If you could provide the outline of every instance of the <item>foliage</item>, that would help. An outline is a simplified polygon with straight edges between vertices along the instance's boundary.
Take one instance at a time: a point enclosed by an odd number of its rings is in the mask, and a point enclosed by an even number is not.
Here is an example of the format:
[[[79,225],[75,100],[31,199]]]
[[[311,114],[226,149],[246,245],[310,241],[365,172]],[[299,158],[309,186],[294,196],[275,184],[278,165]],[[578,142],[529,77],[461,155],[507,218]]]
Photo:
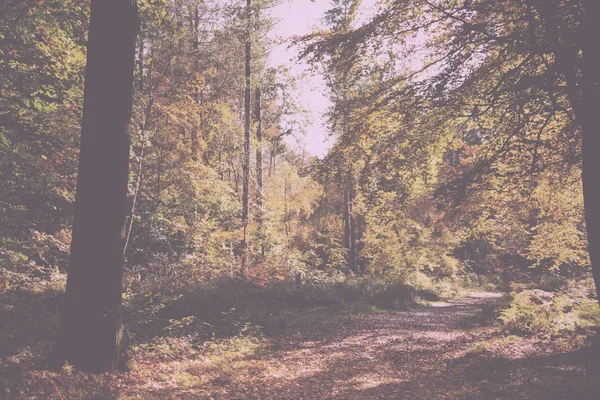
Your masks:
[[[509,307],[501,312],[499,318],[508,332],[523,335],[533,335],[544,338],[548,338],[566,334],[580,332],[590,328],[597,328],[600,315],[600,310],[596,301],[582,296],[579,291],[570,291],[566,293],[555,293],[547,292],[537,289],[532,290],[525,290],[515,295]]]
[[[553,59],[529,44],[546,41],[542,9],[519,2],[504,5],[484,0],[464,3],[414,1],[385,3],[371,20],[360,20],[360,1],[335,1],[325,18],[326,28],[300,40],[304,59],[325,76],[333,106],[328,112],[328,126],[338,141],[322,161],[301,156],[287,148],[283,137],[302,130],[302,110],[293,100],[296,83],[286,68],[266,68],[264,33],[272,28],[267,3],[255,2],[253,85],[261,85],[264,143],[252,142],[252,155],[259,145],[265,151],[264,218],[250,224],[251,264],[248,279],[265,283],[324,272],[330,276],[368,276],[408,283],[419,275],[435,282],[488,279],[466,277],[483,274],[493,280],[537,275],[530,267],[564,276],[584,276],[589,266],[580,183],[578,129],[567,106],[567,94],[560,81],[567,75],[557,72],[547,88],[534,78],[553,72]],[[138,48],[132,134],[129,237],[125,253],[133,289],[147,280],[166,280],[173,286],[233,275],[239,270],[241,230],[241,178],[244,3],[140,1],[141,29]],[[34,271],[44,274],[66,267],[75,180],[87,10],[83,3],[73,2],[59,8],[47,1],[28,8],[11,2],[3,4],[2,76],[1,96],[2,210],[0,244],[4,287]],[[569,32],[577,12],[567,0],[561,6],[560,29]],[[466,20],[489,22],[489,26],[469,25]],[[399,61],[414,56],[413,64]],[[253,177],[252,196],[257,195]]]
[[[69,240],[67,233],[71,217],[74,192],[80,118],[85,60],[84,44],[87,27],[87,13],[85,2],[75,1],[59,4],[53,1],[6,1],[0,7],[0,77],[0,173],[2,177],[0,185],[0,255],[3,267],[13,271],[18,258],[18,264],[31,263],[41,267],[50,268],[65,265]]]

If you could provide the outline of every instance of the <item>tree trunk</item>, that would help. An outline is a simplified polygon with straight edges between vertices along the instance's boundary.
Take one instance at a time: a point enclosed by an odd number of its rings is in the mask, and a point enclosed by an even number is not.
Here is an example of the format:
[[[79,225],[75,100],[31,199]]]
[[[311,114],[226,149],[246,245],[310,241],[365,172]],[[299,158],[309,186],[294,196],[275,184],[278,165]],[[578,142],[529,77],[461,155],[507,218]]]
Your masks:
[[[561,72],[565,75],[565,80],[567,84],[567,96],[574,114],[582,129],[582,173],[584,204],[588,243],[588,247],[594,280],[599,302],[600,300],[600,206],[600,176],[598,172],[600,168],[600,136],[597,131],[600,126],[600,51],[596,43],[600,30],[600,3],[596,0],[582,0],[581,3],[584,7],[585,15],[583,23],[580,47],[583,53],[583,61],[581,73],[583,81],[580,88],[576,81],[577,49],[567,47],[571,44],[561,42],[556,17],[558,10],[558,0],[537,1],[537,4],[545,24],[547,38]]]
[[[257,191],[257,201],[256,199],[257,208],[256,221],[257,221],[261,239],[260,241],[259,250],[263,257],[265,252],[262,236],[263,226],[263,192],[264,188],[263,181],[263,159],[262,136],[261,96],[261,88],[259,85],[255,91],[255,117],[257,121],[257,130],[256,169]]]
[[[131,202],[131,206],[129,214],[129,220],[127,225],[124,244],[123,249],[123,256],[125,256],[130,239],[134,220],[137,201],[139,194],[142,180],[143,170],[143,166],[145,151],[145,140],[144,128],[142,125],[140,128],[140,138],[142,143],[139,157],[138,170],[134,194]]]
[[[357,272],[359,275],[363,275],[366,267],[366,263],[360,257],[362,251],[364,246],[363,240],[364,236],[365,228],[365,219],[364,215],[358,214],[355,219],[356,223],[355,222],[357,232],[356,236],[355,249],[355,256]]]
[[[92,0],[88,45],[80,156],[69,270],[61,324],[56,346],[49,360],[51,366],[60,367],[66,360],[77,369],[95,373],[114,370],[121,364],[123,354],[122,341],[121,310],[124,231],[128,203],[127,196],[129,161],[129,144],[128,129],[131,115],[135,45],[138,24],[136,0]]]
[[[356,225],[352,210],[353,200],[353,179],[351,171],[349,171],[345,184],[344,203],[344,247],[347,249],[349,269],[355,273],[358,273],[357,264],[356,239]]]
[[[261,226],[262,225],[263,203],[263,160],[262,137],[262,129],[261,106],[261,89],[260,86],[255,89],[255,117],[258,123],[256,136],[257,136],[256,164],[257,194],[257,205],[258,211],[257,216],[257,220]]]
[[[324,202],[323,209],[324,207],[323,220],[323,224],[321,228],[317,228],[324,231],[328,226],[328,210],[329,204],[328,193],[329,179],[329,175],[327,174],[325,178],[324,193]]]
[[[275,147],[275,137],[273,136],[271,140],[271,143],[269,153],[269,168],[268,175],[270,178],[274,171],[274,167]]]
[[[245,274],[248,262],[248,242],[247,233],[249,213],[249,193],[250,153],[251,116],[250,114],[251,98],[251,34],[250,30],[251,12],[251,0],[247,0],[247,5],[246,10],[247,16],[247,27],[245,49],[245,85],[244,132],[243,158],[242,163],[243,170],[242,185],[242,225],[243,229],[242,250],[242,257],[241,274]]]
[[[353,225],[351,205],[351,198],[348,186],[344,193],[344,248],[346,249],[348,260],[348,266],[351,271],[355,271],[354,255],[353,246]]]
[[[587,229],[588,245],[594,279],[599,301],[600,301],[600,158],[600,107],[600,50],[596,41],[600,34],[600,2],[595,0],[584,1],[586,16],[584,23],[584,40],[582,44],[583,56],[583,74],[582,107],[583,114],[582,123],[582,172],[585,213]]]
[[[197,4],[194,8],[193,30],[194,36],[192,41],[194,54],[194,74],[197,75],[198,69],[199,31],[199,10]],[[195,125],[191,130],[191,144],[192,160],[197,162],[199,149],[198,129]],[[195,102],[200,105],[200,110],[199,114],[200,122],[200,131],[202,128],[201,126],[203,117],[202,112],[202,101],[201,99],[202,93],[198,91],[197,82],[196,82],[194,90],[195,91],[194,96]],[[194,82],[196,80],[195,76]]]
[[[288,185],[287,174],[284,180],[284,223],[286,236],[289,236],[290,232],[289,225],[289,221],[288,200]]]
[[[138,60],[139,78],[139,92],[143,94],[144,92],[144,40],[142,36],[143,35],[140,35],[139,40]]]
[[[359,273],[358,269],[357,258],[357,226],[353,208],[354,202],[354,197],[352,177],[350,177],[349,189],[349,203],[348,207],[350,216],[350,267],[355,274]]]

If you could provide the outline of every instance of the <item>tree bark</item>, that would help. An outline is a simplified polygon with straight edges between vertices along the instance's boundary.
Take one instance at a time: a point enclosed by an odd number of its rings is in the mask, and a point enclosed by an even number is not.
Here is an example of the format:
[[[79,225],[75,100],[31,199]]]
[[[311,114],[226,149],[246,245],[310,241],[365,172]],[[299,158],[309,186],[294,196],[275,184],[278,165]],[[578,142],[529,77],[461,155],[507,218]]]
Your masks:
[[[144,92],[144,62],[145,64],[144,55],[144,40],[142,36],[143,35],[140,35],[139,40],[138,60],[139,78],[139,92],[143,94]]]
[[[348,256],[349,269],[356,274],[359,273],[357,261],[357,240],[356,221],[353,210],[354,196],[354,183],[351,168],[347,175],[345,184],[344,203],[344,247],[346,248]]]
[[[284,223],[286,236],[289,236],[290,232],[289,225],[289,221],[288,200],[288,185],[287,174],[284,180]]]
[[[262,127],[261,104],[261,90],[260,86],[255,89],[255,117],[257,121],[257,142],[256,157],[257,201],[256,199],[258,211],[257,216],[257,220],[261,226],[262,225],[263,209],[262,211],[263,203],[263,160],[262,137]]]
[[[597,43],[600,32],[600,3],[596,0],[584,0],[585,11],[586,15],[584,23],[584,37],[582,45],[583,55],[583,67],[582,104],[583,118],[581,119],[582,129],[582,174],[585,212],[589,252],[598,299],[600,302],[600,131],[600,49]]]
[[[250,155],[251,114],[250,116],[251,98],[251,34],[250,30],[251,26],[251,0],[247,0],[246,12],[247,14],[247,27],[245,49],[245,85],[244,132],[243,158],[242,163],[243,170],[242,187],[242,225],[243,229],[242,250],[242,257],[241,274],[245,274],[248,262],[248,240],[247,236],[249,212],[249,191]]]
[[[327,227],[328,229],[328,216],[329,200],[328,196],[329,188],[328,190],[329,182],[329,174],[327,174],[325,178],[324,189],[324,202],[323,206],[324,210],[323,215],[323,222],[322,227],[318,227],[319,230],[320,228],[323,232]]]
[[[363,275],[366,265],[364,261],[360,258],[364,245],[363,240],[365,228],[365,219],[364,215],[358,214],[355,219],[356,232],[355,251],[355,259],[357,274]]]
[[[347,252],[348,258],[349,269],[355,273],[357,273],[356,260],[356,250],[355,252],[356,239],[355,222],[353,216],[352,206],[353,202],[352,183],[352,175],[350,171],[347,176],[345,184],[344,199],[344,246]]]
[[[600,176],[598,172],[600,168],[600,136],[597,131],[600,126],[600,50],[596,42],[600,31],[600,3],[596,0],[581,0],[585,14],[582,26],[582,35],[578,46],[583,52],[583,61],[581,71],[581,88],[577,83],[576,79],[577,55],[577,49],[569,48],[570,44],[561,42],[557,18],[559,2],[555,0],[538,1],[532,2],[538,6],[546,27],[546,35],[550,46],[567,84],[567,98],[575,115],[576,121],[580,123],[582,131],[582,174],[585,216],[587,230],[588,248],[597,295],[600,302]]]
[[[199,38],[199,10],[197,4],[194,8],[193,28],[192,26],[194,36],[192,40],[194,55],[194,74],[198,74],[198,62]],[[191,130],[191,138],[192,144],[191,149],[193,161],[198,161],[198,156],[199,148],[198,129],[195,125]],[[199,117],[200,119],[200,130],[202,130],[202,122],[203,118],[202,111],[202,92],[198,90],[197,83],[196,81],[194,97],[196,104],[200,105]]]
[[[98,373],[117,369],[123,359],[121,312],[124,231],[128,204],[127,193],[129,162],[129,145],[128,129],[131,116],[135,46],[138,25],[136,0],[92,0],[87,57],[81,145],[69,270],[61,324],[56,346],[48,361],[51,366],[60,367],[66,361],[79,370]]]
[[[133,197],[131,201],[131,206],[129,214],[129,220],[127,224],[123,249],[123,256],[125,257],[127,249],[130,239],[134,221],[137,201],[139,194],[142,180],[143,170],[143,166],[145,151],[145,141],[144,128],[142,125],[140,128],[140,138],[142,143],[139,158],[137,176],[135,188]]]

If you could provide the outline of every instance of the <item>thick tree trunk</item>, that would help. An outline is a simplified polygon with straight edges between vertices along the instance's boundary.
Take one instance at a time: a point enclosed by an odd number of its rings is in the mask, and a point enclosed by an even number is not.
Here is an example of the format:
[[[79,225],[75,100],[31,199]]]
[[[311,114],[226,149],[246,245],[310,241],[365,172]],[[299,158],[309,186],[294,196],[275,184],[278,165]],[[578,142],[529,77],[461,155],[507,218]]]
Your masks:
[[[96,373],[113,370],[122,362],[122,334],[120,310],[121,306],[124,232],[128,201],[127,194],[129,159],[129,145],[128,128],[131,114],[135,42],[138,24],[136,0],[92,0],[87,59],[81,145],[69,270],[60,331],[55,349],[49,360],[51,366],[60,367],[66,360],[77,369]]]
[[[545,24],[547,38],[561,72],[564,74],[567,85],[567,96],[574,114],[582,129],[582,172],[584,203],[589,252],[598,299],[600,302],[600,176],[598,172],[600,168],[600,136],[597,131],[600,127],[600,50],[596,42],[600,31],[600,2],[596,0],[581,0],[585,13],[579,45],[583,53],[583,58],[581,88],[577,83],[576,79],[578,62],[577,57],[578,49],[570,44],[561,41],[557,18],[559,4],[557,0],[532,1],[539,9]]]
[[[582,149],[583,156],[582,171],[585,212],[589,251],[597,294],[600,302],[600,49],[597,42],[600,32],[600,2],[595,0],[584,1],[586,16],[584,24],[584,40],[582,44],[583,56],[583,76],[582,105],[583,117],[581,121],[583,130]]]
[[[250,123],[250,63],[251,59],[250,36],[250,22],[252,6],[252,0],[246,0],[246,7],[247,28],[246,37],[246,64],[245,68],[246,84],[246,88],[244,100],[244,152],[242,162],[243,174],[242,181],[242,227],[243,231],[242,246],[242,266],[241,271],[242,275],[246,273],[246,269],[248,266],[248,217],[250,209]]]
[[[537,6],[544,22],[548,43],[555,57],[555,63],[559,71],[563,74],[566,84],[566,92],[568,100],[577,118],[579,118],[583,110],[581,110],[581,98],[577,81],[577,56],[578,50],[575,45],[562,39],[559,24],[558,18],[559,6],[559,0],[534,0],[538,2]]]

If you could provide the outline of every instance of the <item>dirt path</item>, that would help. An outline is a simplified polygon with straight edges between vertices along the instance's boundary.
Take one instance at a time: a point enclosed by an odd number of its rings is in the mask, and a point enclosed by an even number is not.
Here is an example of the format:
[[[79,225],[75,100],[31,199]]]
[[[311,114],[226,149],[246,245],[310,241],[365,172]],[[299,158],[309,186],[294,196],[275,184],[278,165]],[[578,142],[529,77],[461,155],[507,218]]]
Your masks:
[[[207,367],[187,368],[190,384],[185,388],[173,386],[155,390],[142,390],[141,398],[208,399],[502,399],[600,399],[600,371],[589,361],[589,349],[566,353],[557,346],[550,347],[532,339],[502,336],[493,326],[477,324],[477,312],[499,295],[491,293],[475,293],[469,297],[408,311],[354,315],[294,332],[291,328],[283,335],[273,339],[235,362],[244,366],[246,373],[240,374],[234,367],[229,375],[221,373],[216,376]]]
[[[290,399],[565,399],[600,399],[600,374],[586,367],[580,354],[552,354],[537,348],[535,342],[505,340],[505,346],[500,338],[493,351],[479,351],[482,342],[493,338],[494,328],[473,326],[473,317],[482,305],[498,295],[490,293],[480,293],[448,303],[437,303],[423,309],[365,316],[352,320],[332,332],[282,337],[272,344],[270,351],[266,352],[272,365],[271,372],[257,379],[252,387],[241,387],[229,392],[229,396]]]

